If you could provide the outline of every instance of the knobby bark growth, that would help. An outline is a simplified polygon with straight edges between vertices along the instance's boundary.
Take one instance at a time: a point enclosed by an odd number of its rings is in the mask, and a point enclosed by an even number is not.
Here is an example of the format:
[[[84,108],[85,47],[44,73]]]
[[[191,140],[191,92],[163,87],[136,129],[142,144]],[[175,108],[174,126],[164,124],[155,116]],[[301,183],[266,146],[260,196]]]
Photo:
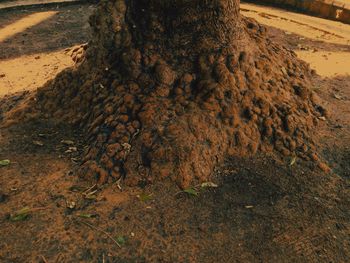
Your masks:
[[[42,115],[76,125],[85,131],[88,139],[88,149],[85,154],[79,172],[82,176],[103,183],[124,178],[126,183],[133,185],[170,177],[183,188],[197,181],[209,181],[215,167],[228,155],[250,155],[258,152],[275,153],[279,156],[290,156],[297,155],[305,159],[319,160],[314,151],[311,130],[322,113],[314,95],[309,89],[310,70],[306,64],[298,60],[293,52],[270,41],[266,36],[266,29],[253,20],[239,16],[239,0],[102,0],[90,20],[93,31],[93,37],[86,52],[85,60],[79,67],[65,71],[38,91],[35,107]]]

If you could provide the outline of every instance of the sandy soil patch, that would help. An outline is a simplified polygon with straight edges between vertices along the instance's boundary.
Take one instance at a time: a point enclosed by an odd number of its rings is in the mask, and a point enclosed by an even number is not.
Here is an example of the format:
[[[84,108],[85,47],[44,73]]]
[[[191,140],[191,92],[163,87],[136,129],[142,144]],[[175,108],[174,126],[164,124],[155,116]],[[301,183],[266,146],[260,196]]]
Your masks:
[[[308,62],[312,68],[316,70],[321,76],[330,77],[338,75],[350,75],[350,52],[333,52],[321,51],[317,52],[303,51],[297,51],[298,57]]]
[[[26,90],[34,90],[43,85],[43,84],[65,68],[73,65],[74,64],[69,54],[68,54],[62,50],[56,52],[31,55],[18,58],[0,61],[0,96]]]

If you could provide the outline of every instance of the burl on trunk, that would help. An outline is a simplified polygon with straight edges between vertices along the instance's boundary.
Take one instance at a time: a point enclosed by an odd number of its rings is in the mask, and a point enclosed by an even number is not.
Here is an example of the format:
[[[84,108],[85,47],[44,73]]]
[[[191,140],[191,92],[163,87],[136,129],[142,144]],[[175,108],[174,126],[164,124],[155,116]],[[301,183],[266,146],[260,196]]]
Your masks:
[[[149,183],[159,179],[169,178],[183,187],[202,181],[210,181],[215,169],[227,156],[242,156],[255,154],[259,152],[276,154],[277,158],[296,155],[301,158],[317,160],[310,131],[317,123],[320,108],[308,87],[311,74],[308,66],[297,59],[293,52],[271,42],[266,36],[266,29],[253,20],[241,17],[239,13],[239,0],[102,0],[90,20],[93,30],[93,36],[86,53],[86,59],[78,67],[65,71],[38,91],[35,107],[42,116],[64,122],[69,122],[84,130],[87,137],[87,147],[78,174],[102,184],[123,178],[130,185]]]

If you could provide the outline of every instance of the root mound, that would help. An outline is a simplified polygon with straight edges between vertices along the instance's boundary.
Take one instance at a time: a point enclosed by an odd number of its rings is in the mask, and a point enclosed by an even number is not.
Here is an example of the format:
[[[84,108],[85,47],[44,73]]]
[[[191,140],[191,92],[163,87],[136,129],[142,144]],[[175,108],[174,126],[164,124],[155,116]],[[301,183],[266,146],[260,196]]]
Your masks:
[[[230,15],[224,12],[220,20],[224,24],[210,21],[210,10],[199,7],[200,1],[183,1],[183,8],[175,10],[170,1],[147,0],[107,0],[101,1],[97,10],[90,20],[93,30],[93,38],[86,52],[84,61],[75,69],[66,70],[38,91],[34,106],[47,117],[74,124],[85,130],[89,143],[80,171],[81,176],[103,183],[123,177],[128,184],[148,183],[168,177],[184,188],[196,181],[209,181],[215,165],[223,161],[226,155],[251,155],[257,152],[274,152],[284,156],[296,155],[302,158],[317,160],[312,139],[312,130],[317,123],[317,118],[323,113],[323,108],[316,104],[315,95],[309,90],[311,73],[309,67],[298,59],[292,51],[274,44],[266,36],[266,29],[253,20],[240,17],[235,5],[226,6]],[[216,0],[222,9],[223,1]]]

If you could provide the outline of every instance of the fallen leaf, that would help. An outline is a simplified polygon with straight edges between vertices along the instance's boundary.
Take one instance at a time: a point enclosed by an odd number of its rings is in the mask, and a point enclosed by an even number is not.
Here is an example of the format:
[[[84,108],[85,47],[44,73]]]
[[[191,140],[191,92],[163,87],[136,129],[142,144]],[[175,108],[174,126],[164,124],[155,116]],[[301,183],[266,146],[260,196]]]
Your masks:
[[[295,156],[291,159],[290,166],[292,166],[296,163],[297,157]]]
[[[198,196],[199,192],[198,194],[198,190],[197,192],[194,188],[189,188],[184,190],[183,191],[183,192],[189,194],[189,195]]]
[[[76,204],[73,200],[72,202],[68,201],[65,203],[67,204],[67,208],[72,209],[74,209],[76,206]]]
[[[131,145],[128,143],[123,143],[122,146],[126,152],[130,152],[131,148]]]
[[[21,221],[22,221],[28,218],[29,214],[31,211],[32,210],[28,207],[25,207],[17,211],[13,214],[10,217],[10,221],[14,222]]]
[[[70,140],[62,140],[61,143],[67,145],[74,145],[74,142]]]
[[[116,239],[117,243],[121,246],[125,244],[126,242],[125,238],[122,236],[118,236]]]
[[[143,202],[145,202],[153,199],[152,194],[149,194],[143,193],[139,195],[138,196],[139,200]]]
[[[45,144],[40,141],[33,141],[33,144],[39,146],[45,146],[43,145]]]
[[[0,166],[7,166],[11,163],[10,160],[6,159],[4,160],[0,160]]]
[[[85,196],[84,194],[84,198],[88,200],[94,200],[98,197],[94,194],[86,194]]]
[[[85,187],[77,185],[73,185],[67,189],[70,191],[75,192],[80,192],[84,190],[85,188]]]
[[[334,98],[335,98],[339,100],[343,99],[342,98],[341,96],[335,93],[333,94]]]
[[[96,217],[96,214],[78,214],[78,217],[85,218],[92,218]]]
[[[217,188],[218,186],[218,185],[212,182],[205,182],[201,184],[201,187],[204,188]]]
[[[77,147],[69,147],[68,150],[65,151],[65,153],[68,153],[77,152]]]

